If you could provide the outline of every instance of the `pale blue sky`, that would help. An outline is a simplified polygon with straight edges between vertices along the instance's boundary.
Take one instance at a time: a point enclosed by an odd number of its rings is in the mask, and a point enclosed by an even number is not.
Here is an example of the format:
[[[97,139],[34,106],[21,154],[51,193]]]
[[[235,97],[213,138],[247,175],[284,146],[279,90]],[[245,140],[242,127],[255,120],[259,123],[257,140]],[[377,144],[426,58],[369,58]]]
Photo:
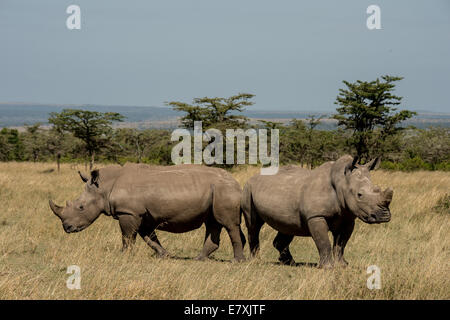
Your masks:
[[[37,0],[0,0],[0,102],[28,102],[66,104],[103,104],[108,105],[163,106],[164,101],[173,100],[189,101],[195,96],[228,96],[242,91],[256,94],[254,110],[334,110],[333,103],[343,80],[371,80],[385,74],[405,76],[396,93],[405,97],[404,108],[434,111],[450,111],[450,0],[415,1],[407,0],[386,1],[374,0],[317,1],[215,0],[132,0],[128,1],[98,0]],[[74,3],[81,7],[82,30],[68,30],[66,26],[66,7]],[[366,26],[366,8],[371,4],[380,5],[382,30],[368,30]]]

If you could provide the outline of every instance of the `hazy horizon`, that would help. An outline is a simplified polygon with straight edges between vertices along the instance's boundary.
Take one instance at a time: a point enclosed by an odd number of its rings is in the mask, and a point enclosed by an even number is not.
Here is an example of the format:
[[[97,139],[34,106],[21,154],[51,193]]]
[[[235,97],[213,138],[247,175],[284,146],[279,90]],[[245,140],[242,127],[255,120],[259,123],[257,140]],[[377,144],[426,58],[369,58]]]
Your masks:
[[[344,2],[328,1],[315,2],[287,0],[280,2],[251,0],[243,2],[234,0],[225,2],[198,0],[188,3],[184,1],[91,1],[43,0],[38,2],[21,0],[3,0],[0,4],[0,71],[0,102],[54,105],[146,106],[163,107],[166,100],[191,102],[194,97],[213,96],[225,97],[244,91],[255,95],[255,105],[247,109],[253,111],[332,112],[336,107],[334,102],[340,88],[344,87],[342,81],[373,80],[385,74],[403,76],[394,93],[405,98],[399,108],[427,112],[450,112],[450,100],[447,93],[450,80],[450,2],[445,0],[424,1],[349,0]],[[68,30],[66,26],[66,7],[75,3],[81,7],[81,30]],[[381,30],[370,30],[366,27],[367,7],[373,3],[381,7]]]
[[[153,105],[125,105],[103,104],[95,104],[57,103],[51,103],[29,102],[17,101],[13,102],[7,101],[0,101],[0,112],[2,106],[7,105],[33,106],[38,107],[40,106],[45,107],[59,107],[63,108],[65,107],[69,108],[72,107],[76,108],[85,107],[103,107],[136,108],[154,108],[173,109],[169,106],[163,105],[159,106]],[[272,108],[262,109],[256,107],[258,106],[254,105],[245,108],[246,111],[259,113],[257,112],[282,113],[309,113],[307,112],[316,113],[336,113],[337,104],[334,108],[324,109],[316,108],[318,109],[290,109]],[[441,114],[450,115],[450,109],[441,111],[430,110],[420,109],[412,107],[413,108],[408,108],[409,110],[421,113]],[[402,107],[398,108],[402,110]]]

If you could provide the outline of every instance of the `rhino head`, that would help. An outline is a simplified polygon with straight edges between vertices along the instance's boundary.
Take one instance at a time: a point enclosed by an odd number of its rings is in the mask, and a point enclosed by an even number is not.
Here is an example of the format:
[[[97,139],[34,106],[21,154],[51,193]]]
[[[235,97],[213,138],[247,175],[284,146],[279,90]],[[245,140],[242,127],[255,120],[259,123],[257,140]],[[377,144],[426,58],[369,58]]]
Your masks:
[[[60,218],[65,232],[69,233],[78,232],[86,228],[90,225],[97,219],[99,215],[105,211],[105,201],[99,189],[99,170],[95,170],[91,172],[91,176],[89,179],[80,172],[79,172],[81,179],[86,182],[85,191],[79,198],[73,201],[67,201],[65,207],[58,206],[51,200],[48,201],[51,209],[56,216]]]
[[[383,191],[377,186],[372,184],[370,177],[370,171],[376,169],[380,163],[380,158],[377,158],[364,165],[358,164],[358,159],[356,156],[352,162],[346,165],[345,168],[344,173],[347,184],[347,190],[345,198],[345,201],[353,214],[363,221],[370,224],[389,222],[391,218],[391,215],[389,207],[393,197],[393,191],[390,187]]]

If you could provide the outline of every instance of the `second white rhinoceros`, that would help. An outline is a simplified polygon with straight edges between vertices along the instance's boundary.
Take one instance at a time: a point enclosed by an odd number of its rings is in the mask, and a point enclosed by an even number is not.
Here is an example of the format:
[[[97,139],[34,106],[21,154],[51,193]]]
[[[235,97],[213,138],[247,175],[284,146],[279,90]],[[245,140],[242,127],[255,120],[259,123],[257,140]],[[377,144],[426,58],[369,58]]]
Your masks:
[[[390,221],[391,214],[389,208],[394,192],[390,189],[383,191],[371,183],[369,171],[375,169],[379,163],[378,158],[365,165],[357,164],[358,159],[347,155],[334,162],[328,162],[313,170],[309,170],[293,166],[281,168],[276,175],[258,175],[251,177],[244,187],[241,204],[248,230],[248,237],[251,254],[255,255],[259,248],[259,233],[262,226],[265,222],[279,232],[272,243],[280,253],[279,260],[285,264],[293,264],[294,261],[288,247],[295,236],[312,236],[320,255],[319,267],[330,267],[335,262],[347,264],[343,256],[345,246],[353,231],[356,217],[369,224],[386,222]],[[333,251],[328,236],[328,231],[332,232],[334,238]]]

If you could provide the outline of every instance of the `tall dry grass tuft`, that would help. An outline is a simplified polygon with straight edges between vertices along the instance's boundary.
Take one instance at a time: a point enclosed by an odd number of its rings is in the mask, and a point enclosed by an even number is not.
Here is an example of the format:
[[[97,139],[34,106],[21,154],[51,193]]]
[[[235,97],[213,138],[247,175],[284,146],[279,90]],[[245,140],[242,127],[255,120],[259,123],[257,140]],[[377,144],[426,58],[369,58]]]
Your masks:
[[[395,191],[392,206],[392,222],[382,225],[366,225],[359,220],[346,250],[346,257],[350,264],[346,269],[320,270],[310,265],[318,260],[317,251],[311,238],[296,238],[291,245],[292,255],[300,265],[293,267],[277,265],[277,252],[271,244],[276,231],[264,225],[261,235],[261,255],[256,259],[239,264],[229,262],[232,257],[232,250],[228,236],[223,232],[221,246],[210,261],[199,262],[191,259],[201,250],[204,228],[183,234],[158,233],[161,242],[178,259],[157,259],[150,248],[139,239],[133,251],[121,253],[121,237],[118,222],[104,215],[83,232],[69,235],[64,233],[59,220],[53,215],[48,206],[49,197],[59,204],[77,197],[84,189],[76,171],[81,168],[63,164],[60,174],[48,171],[53,164],[0,163],[0,199],[4,209],[0,214],[0,299],[450,299],[449,254],[450,250],[449,216],[433,209],[450,188],[450,173],[436,172],[423,172],[407,173],[378,171],[373,174],[373,180],[382,187],[391,186]],[[70,290],[66,288],[67,267],[74,264],[81,267],[81,290]],[[378,265],[381,270],[381,290],[369,290],[366,285],[368,265]],[[258,172],[259,168],[248,166],[232,172],[242,186],[248,178]]]

